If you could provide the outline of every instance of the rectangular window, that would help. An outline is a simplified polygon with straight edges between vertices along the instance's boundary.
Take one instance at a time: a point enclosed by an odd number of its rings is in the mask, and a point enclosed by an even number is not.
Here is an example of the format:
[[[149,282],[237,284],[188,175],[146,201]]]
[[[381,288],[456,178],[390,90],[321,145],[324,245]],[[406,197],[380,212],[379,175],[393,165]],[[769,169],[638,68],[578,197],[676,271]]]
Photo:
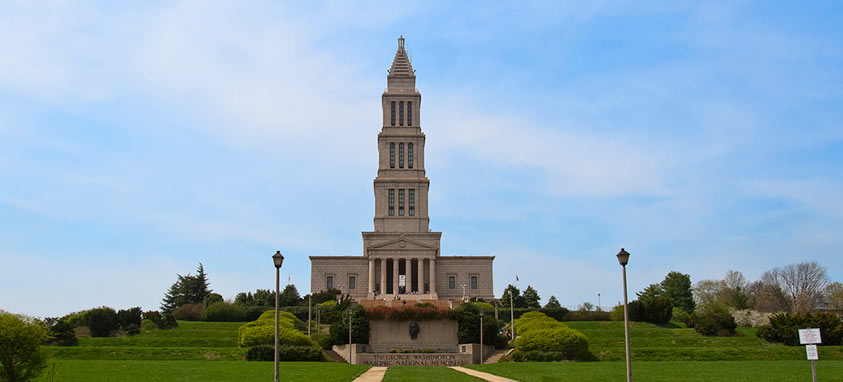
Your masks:
[[[412,103],[413,102],[409,101],[407,103],[407,124],[408,126],[412,126],[413,122],[412,121]]]
[[[415,214],[415,190],[413,189],[409,189],[409,216],[414,216]]]
[[[389,164],[390,168],[395,168],[395,143],[390,143],[390,149]]]
[[[399,124],[400,126],[404,126],[404,102],[402,101],[400,102],[399,103]]]
[[[399,146],[399,168],[404,168],[404,143],[400,143]]]
[[[449,275],[448,280],[449,289],[455,289],[456,285],[455,280],[455,276],[450,276]]]
[[[405,193],[404,195],[405,190],[403,189],[399,189],[399,216],[404,216],[404,199]]]
[[[389,216],[394,216],[394,197],[395,197],[394,193],[395,189],[389,189],[388,192],[388,212]]]
[[[478,287],[478,277],[476,276],[471,276],[470,279],[470,288],[473,289],[477,289]]]
[[[350,276],[349,275],[348,280],[349,289],[355,289],[356,287],[356,276]]]
[[[414,162],[413,143],[408,143],[408,168],[412,169],[413,167]]]
[[[396,124],[396,103],[397,102],[393,101],[391,103],[391,126],[395,126]]]
[[[334,287],[333,282],[333,276],[327,276],[326,279],[326,289],[331,289]]]

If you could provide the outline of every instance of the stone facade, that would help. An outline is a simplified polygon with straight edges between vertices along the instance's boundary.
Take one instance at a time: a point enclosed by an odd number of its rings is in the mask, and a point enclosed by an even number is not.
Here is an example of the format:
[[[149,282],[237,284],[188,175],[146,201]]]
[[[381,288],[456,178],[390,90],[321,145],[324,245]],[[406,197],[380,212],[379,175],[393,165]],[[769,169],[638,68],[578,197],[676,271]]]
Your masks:
[[[374,231],[362,232],[363,256],[311,256],[311,291],[320,291],[333,287],[351,295],[356,300],[390,299],[431,300],[470,297],[494,298],[492,272],[493,256],[441,256],[440,249],[441,232],[433,232],[429,228],[428,194],[430,182],[426,176],[424,148],[426,138],[420,127],[421,95],[415,87],[415,74],[404,47],[404,39],[399,37],[399,45],[387,78],[387,90],[382,94],[383,120],[382,128],[377,138],[379,169],[373,183],[375,200]]]

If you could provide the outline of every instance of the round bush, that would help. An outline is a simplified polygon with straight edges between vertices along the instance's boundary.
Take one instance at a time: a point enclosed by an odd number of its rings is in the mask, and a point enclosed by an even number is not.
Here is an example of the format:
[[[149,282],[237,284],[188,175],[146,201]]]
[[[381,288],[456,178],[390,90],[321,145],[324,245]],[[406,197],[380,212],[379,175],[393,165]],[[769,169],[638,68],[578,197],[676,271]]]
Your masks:
[[[727,336],[734,335],[737,325],[732,315],[724,309],[717,309],[694,315],[693,320],[694,329],[701,334],[708,336]]]
[[[515,327],[517,335],[523,335],[533,330],[542,329],[565,328],[568,326],[542,313],[536,311],[524,313],[520,318],[515,320]]]
[[[100,307],[88,311],[85,317],[92,337],[106,337],[111,336],[113,332],[119,329],[119,322],[117,312],[113,309],[109,307]]]
[[[259,345],[270,345],[274,344],[274,325],[262,325],[258,326],[245,327],[240,332],[240,346],[249,347]],[[279,343],[287,345],[310,346],[316,344],[309,337],[293,328],[289,327],[283,327],[279,325]]]
[[[563,358],[571,360],[580,359],[586,359],[588,355],[588,342],[586,336],[580,332],[566,327],[559,327],[547,329],[534,329],[517,337],[515,341],[515,347],[517,352],[529,352],[533,351],[562,353]]]

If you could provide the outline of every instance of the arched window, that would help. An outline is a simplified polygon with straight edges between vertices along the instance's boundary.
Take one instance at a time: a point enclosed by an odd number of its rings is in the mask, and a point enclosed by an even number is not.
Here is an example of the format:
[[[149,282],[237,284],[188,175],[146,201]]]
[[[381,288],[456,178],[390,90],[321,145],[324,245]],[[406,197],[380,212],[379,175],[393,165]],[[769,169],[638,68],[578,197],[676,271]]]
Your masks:
[[[404,143],[400,143],[399,146],[399,168],[404,168]]]
[[[412,112],[412,101],[408,101],[407,104],[407,124],[408,126],[412,126],[413,125]]]
[[[404,101],[400,101],[402,102],[399,102],[399,124],[400,126],[404,126]]]
[[[413,168],[414,158],[413,147],[413,143],[408,143],[408,168],[412,169]]]
[[[395,194],[394,189],[389,189],[388,192],[388,215],[390,216],[394,216],[394,200]]]
[[[395,168],[395,143],[390,143],[389,163],[390,168]]]
[[[391,103],[391,126],[395,126],[396,124],[396,103],[397,102],[393,101]]]

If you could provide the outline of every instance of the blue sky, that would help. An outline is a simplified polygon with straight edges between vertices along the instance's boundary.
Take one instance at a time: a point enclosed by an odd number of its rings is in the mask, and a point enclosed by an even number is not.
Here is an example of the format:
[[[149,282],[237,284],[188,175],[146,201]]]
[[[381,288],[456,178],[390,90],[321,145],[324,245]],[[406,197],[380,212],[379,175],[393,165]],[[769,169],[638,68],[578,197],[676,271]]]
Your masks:
[[[741,270],[751,281],[773,267],[815,259],[828,268],[831,280],[843,281],[843,46],[843,13],[835,2],[471,2],[427,2],[385,7],[382,2],[323,3],[177,1],[127,3],[5,2],[0,5],[0,137],[0,309],[40,316],[54,316],[96,306],[156,308],[177,273],[193,272],[202,261],[215,291],[231,299],[237,292],[272,287],[271,255],[279,249],[287,256],[283,271],[304,295],[309,289],[309,255],[362,255],[361,231],[371,230],[380,98],[399,35],[404,34],[422,95],[421,125],[427,135],[426,162],[430,188],[430,228],[443,232],[443,255],[495,255],[495,294],[520,275],[519,287],[536,286],[544,301],[553,294],[566,306],[601,299],[605,307],[621,300],[620,268],[614,256],[622,246],[631,252],[629,279],[631,293],[675,270],[690,274],[693,281],[721,277],[730,269]]]

